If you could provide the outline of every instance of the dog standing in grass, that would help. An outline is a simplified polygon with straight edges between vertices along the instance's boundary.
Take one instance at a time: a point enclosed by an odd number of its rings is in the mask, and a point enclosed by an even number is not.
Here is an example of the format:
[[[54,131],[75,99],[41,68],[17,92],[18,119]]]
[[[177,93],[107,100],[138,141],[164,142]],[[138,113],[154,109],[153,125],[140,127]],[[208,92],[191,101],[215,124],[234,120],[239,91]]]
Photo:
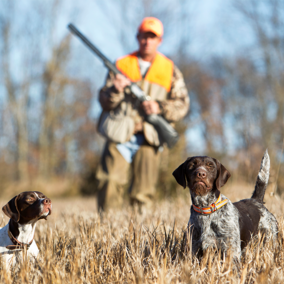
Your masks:
[[[189,227],[191,231],[192,243],[192,254],[202,257],[204,252],[209,248],[220,249],[224,254],[230,249],[233,254],[233,257],[239,259],[243,248],[247,245],[251,238],[259,232],[263,233],[267,237],[271,236],[276,239],[278,231],[278,224],[274,215],[268,211],[264,204],[263,199],[269,178],[270,160],[267,150],[263,156],[254,191],[251,198],[232,203],[227,197],[220,193],[220,188],[225,185],[227,181],[231,176],[228,170],[216,159],[205,156],[190,157],[173,172],[173,174],[177,182],[184,187],[188,186],[190,191],[192,201],[191,212],[189,223]]]
[[[34,238],[34,234],[37,221],[41,219],[45,219],[51,214],[52,208],[51,200],[39,191],[29,191],[27,192],[23,192],[11,199],[7,204],[3,206],[2,210],[10,219],[7,225],[0,229],[0,254],[7,268],[15,264],[18,258],[23,258],[23,253],[26,253],[26,255],[29,259],[37,256],[39,251]]]

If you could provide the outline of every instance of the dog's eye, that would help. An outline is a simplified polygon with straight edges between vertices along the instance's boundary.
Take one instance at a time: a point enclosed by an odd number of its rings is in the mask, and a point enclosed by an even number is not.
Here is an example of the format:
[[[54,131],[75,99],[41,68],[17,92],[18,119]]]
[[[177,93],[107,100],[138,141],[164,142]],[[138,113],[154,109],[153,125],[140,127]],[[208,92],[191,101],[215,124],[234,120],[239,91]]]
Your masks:
[[[192,169],[194,166],[193,162],[192,164],[191,162],[188,167],[190,169]]]
[[[27,197],[26,202],[31,203],[29,202],[34,202],[34,199],[32,198],[28,198]]]
[[[192,161],[189,165],[189,169],[193,169],[197,164],[197,163],[195,160],[193,163]]]
[[[207,164],[207,167],[212,168],[213,166],[213,164],[209,164],[211,163]]]

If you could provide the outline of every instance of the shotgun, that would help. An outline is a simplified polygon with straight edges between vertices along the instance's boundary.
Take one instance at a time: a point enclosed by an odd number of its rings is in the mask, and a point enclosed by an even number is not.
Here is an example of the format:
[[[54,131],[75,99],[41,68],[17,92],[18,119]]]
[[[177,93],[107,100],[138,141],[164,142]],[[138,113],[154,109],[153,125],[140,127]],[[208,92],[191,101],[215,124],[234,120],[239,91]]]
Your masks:
[[[161,116],[156,114],[152,114],[145,116],[146,121],[153,125],[158,133],[161,144],[166,143],[169,148],[171,148],[175,145],[179,138],[177,131]],[[69,24],[68,27],[70,31],[81,39],[103,62],[105,66],[115,74],[122,74],[111,61],[102,54],[99,49],[86,38],[73,24]],[[133,81],[129,87],[132,93],[136,96],[138,100],[142,102],[146,100],[150,100],[150,97],[146,95],[142,89],[136,84]]]

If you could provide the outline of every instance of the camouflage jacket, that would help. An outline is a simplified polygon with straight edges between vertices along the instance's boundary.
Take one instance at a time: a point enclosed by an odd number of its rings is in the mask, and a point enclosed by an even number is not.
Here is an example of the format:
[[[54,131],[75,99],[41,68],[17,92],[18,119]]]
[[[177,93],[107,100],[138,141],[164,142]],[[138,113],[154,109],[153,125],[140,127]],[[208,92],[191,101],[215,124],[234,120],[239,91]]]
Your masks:
[[[183,76],[179,69],[175,66],[174,66],[170,92],[167,93],[161,96],[162,91],[158,88],[155,88],[149,83],[143,80],[136,83],[144,90],[144,92],[158,102],[160,107],[161,113],[160,113],[166,120],[172,124],[182,119],[187,113],[189,109],[190,100],[188,94],[184,81]],[[127,106],[130,110],[131,115],[134,121],[137,126],[135,132],[143,131],[147,141],[151,145],[159,146],[159,140],[156,132],[153,127],[143,120],[144,115],[139,102],[126,88],[124,92],[119,92],[114,88],[113,83],[114,74],[109,71],[105,85],[100,91],[99,96],[99,100],[103,110],[108,111],[112,110],[120,106]],[[138,126],[142,124],[142,127]]]

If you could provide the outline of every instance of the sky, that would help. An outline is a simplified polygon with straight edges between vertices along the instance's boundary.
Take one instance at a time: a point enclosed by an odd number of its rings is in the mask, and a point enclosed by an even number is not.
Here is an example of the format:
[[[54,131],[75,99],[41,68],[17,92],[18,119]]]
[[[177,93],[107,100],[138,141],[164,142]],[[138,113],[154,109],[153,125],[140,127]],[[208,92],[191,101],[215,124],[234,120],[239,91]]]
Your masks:
[[[176,32],[178,37],[178,34],[190,33],[190,38],[192,38],[187,46],[187,50],[191,57],[197,60],[204,61],[213,56],[233,56],[252,41],[249,31],[242,27],[241,22],[237,15],[233,13],[228,1],[224,0],[204,0],[200,1],[196,0],[185,0],[183,3],[190,5],[190,26],[181,31]],[[140,22],[137,18],[137,27],[131,27],[129,37],[128,49],[121,44],[118,31],[122,26],[121,22],[124,19],[118,19],[117,7],[113,5],[114,1],[104,1],[105,5],[99,4],[99,0],[85,0],[70,7],[69,2],[64,2],[70,11],[60,17],[58,25],[58,35],[61,37],[68,32],[67,25],[71,22],[101,50],[109,59],[113,61],[117,58],[137,48],[135,36],[136,30]],[[79,40],[74,38],[72,43],[77,52],[87,57],[85,60],[98,69],[103,68],[102,64]],[[168,54],[174,53],[175,46],[175,39],[167,37],[167,31],[165,27],[165,37],[160,49],[161,53]],[[98,84],[103,84],[106,72],[106,68],[97,75]],[[82,76],[89,76],[91,72],[92,68],[89,70],[80,70]],[[71,12],[72,9],[78,13]]]
[[[190,0],[183,1],[191,6],[190,25],[190,30],[186,26],[182,32],[189,32],[194,40],[190,44],[189,51],[193,56],[202,59],[205,53],[206,56],[235,54],[240,46],[244,46],[252,40],[248,32],[241,31],[246,28],[237,24],[242,22],[230,7],[230,1],[222,0]],[[117,23],[115,13],[116,6],[110,5],[97,5],[98,1],[92,0],[85,0],[82,4],[78,4],[81,17],[75,15],[72,17],[75,24],[92,40],[99,46],[104,49],[114,59],[120,56],[125,52],[119,43],[118,32],[119,27],[113,25],[113,23]],[[169,41],[165,41],[161,48],[161,52],[167,53],[175,45]],[[67,17],[62,19],[61,27],[66,26],[71,19]],[[135,41],[135,34],[128,36],[133,48]],[[137,27],[141,21],[137,19]],[[105,3],[114,3],[109,0]],[[112,49],[114,44],[117,49]],[[168,31],[165,28],[165,36]],[[109,19],[110,15],[113,19]],[[230,30],[233,32],[230,34]]]
[[[169,31],[179,19],[173,17],[172,23],[164,23],[165,29],[165,34],[163,43],[160,48],[161,53],[170,54],[175,52],[176,46],[175,42],[182,36],[189,34],[190,40],[186,48],[191,57],[201,61],[205,61],[212,56],[233,56],[246,46],[250,45],[252,41],[252,35],[248,29],[242,24],[242,20],[230,6],[231,1],[225,0],[177,0],[174,2],[170,0],[155,0],[152,9],[156,14],[159,7],[166,6],[173,7],[177,6],[184,10],[184,14],[188,19],[187,24],[181,27],[169,36]],[[61,8],[56,11],[48,14],[54,16],[55,25],[54,36],[58,41],[65,35],[69,33],[67,26],[71,22],[98,47],[112,61],[128,52],[131,52],[138,47],[135,38],[137,28],[143,17],[143,13],[138,11],[134,4],[130,7],[120,7],[125,0],[92,0],[76,1],[62,0]],[[75,50],[73,56],[81,55],[80,59],[89,62],[90,70],[81,70],[73,71],[82,76],[90,77],[92,70],[93,65],[97,69],[102,66],[98,58],[91,54],[79,40],[74,38],[72,44]],[[14,1],[17,7],[13,20],[18,24],[18,33],[21,34],[28,32],[28,28],[29,22],[25,23],[21,15],[33,12],[33,0],[27,0],[23,1]],[[126,45],[121,44],[120,30],[127,28],[129,32]],[[97,80],[103,85],[106,69],[105,72],[99,72]],[[131,27],[126,27],[127,19],[131,17],[131,13],[135,18],[131,20],[135,24]],[[41,0],[50,9],[50,1],[46,0]],[[120,16],[125,12],[125,19]],[[141,1],[132,1],[132,3],[138,3]],[[18,54],[12,54],[16,58]]]

